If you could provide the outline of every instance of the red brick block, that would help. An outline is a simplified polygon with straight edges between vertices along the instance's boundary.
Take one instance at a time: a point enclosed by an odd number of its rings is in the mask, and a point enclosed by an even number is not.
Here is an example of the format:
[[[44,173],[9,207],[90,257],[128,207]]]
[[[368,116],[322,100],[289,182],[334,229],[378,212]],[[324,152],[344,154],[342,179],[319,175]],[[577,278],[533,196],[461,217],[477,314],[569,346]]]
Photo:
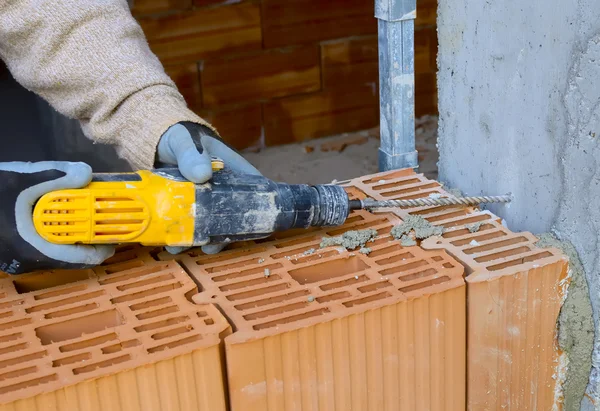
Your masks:
[[[238,103],[305,93],[320,90],[320,75],[319,52],[317,45],[292,49],[267,51],[252,55],[206,62],[202,74],[202,84],[205,106],[212,106],[231,103]]]
[[[191,64],[172,66],[166,66],[165,69],[166,72],[176,84],[180,92],[184,97],[187,103],[191,107],[199,107],[202,103],[202,96],[200,82],[200,75],[198,69],[198,65],[195,63],[189,63]]]
[[[375,34],[377,30],[377,23],[374,17],[374,6],[372,1],[358,0],[263,0],[263,21],[264,47],[277,47],[366,34]]]
[[[134,15],[139,15],[157,13],[170,11],[183,10],[191,8],[192,0],[133,0],[131,10]]]
[[[203,9],[166,16],[158,19],[142,19],[140,23],[146,35],[152,50],[156,53],[163,63],[169,64],[195,61],[208,56],[220,54],[227,52],[261,48],[260,8],[256,3],[242,3],[220,7]]]
[[[349,39],[321,44],[321,48],[323,79],[323,85],[324,89],[328,89],[353,86],[378,82],[378,53],[377,36],[369,36],[369,37]]]
[[[378,94],[375,86],[360,86],[342,90],[332,90],[299,96],[286,98],[271,102],[264,106],[265,132],[265,141],[266,145],[284,144],[314,138],[370,128],[375,126],[379,123],[378,102]]]
[[[216,127],[223,140],[239,150],[259,146],[262,133],[262,112],[260,104],[247,105],[249,106],[228,108],[213,110],[206,109],[197,111],[199,115]]]

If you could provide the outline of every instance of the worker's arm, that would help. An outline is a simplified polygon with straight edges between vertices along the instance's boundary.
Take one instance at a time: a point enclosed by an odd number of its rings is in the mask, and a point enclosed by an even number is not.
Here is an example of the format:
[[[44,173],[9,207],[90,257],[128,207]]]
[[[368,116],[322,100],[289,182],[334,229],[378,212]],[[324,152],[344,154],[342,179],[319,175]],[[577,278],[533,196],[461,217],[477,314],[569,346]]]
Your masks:
[[[51,162],[28,163],[22,162],[12,162],[10,163],[0,163],[0,211],[0,224],[3,228],[0,232],[0,270],[12,274],[17,274],[37,270],[63,268],[82,268],[99,264],[114,254],[114,247],[106,246],[62,245],[51,244],[40,237],[35,229],[32,217],[33,204],[45,193],[56,190],[78,188],[85,186],[92,180],[92,169],[83,163]]]
[[[18,82],[45,99],[58,111],[69,117],[80,120],[85,134],[97,142],[115,145],[119,154],[126,159],[137,169],[152,169],[156,159],[178,164],[183,174],[193,181],[202,182],[210,177],[210,161],[205,150],[204,154],[188,152],[185,157],[185,164],[179,164],[183,157],[175,155],[191,145],[190,134],[175,127],[165,135],[166,141],[160,146],[174,150],[171,157],[168,150],[156,150],[162,135],[172,126],[181,122],[190,122],[202,125],[206,135],[216,137],[216,133],[209,125],[187,108],[185,101],[170,78],[166,75],[160,62],[150,50],[140,27],[132,16],[126,0],[14,0],[0,3],[0,55]]]

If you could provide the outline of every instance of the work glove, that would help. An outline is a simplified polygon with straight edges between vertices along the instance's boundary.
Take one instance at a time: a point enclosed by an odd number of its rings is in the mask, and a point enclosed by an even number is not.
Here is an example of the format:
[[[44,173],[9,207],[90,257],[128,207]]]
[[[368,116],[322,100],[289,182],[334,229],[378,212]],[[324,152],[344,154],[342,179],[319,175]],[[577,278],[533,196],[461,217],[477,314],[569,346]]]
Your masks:
[[[12,274],[18,274],[38,270],[68,268],[85,268],[98,265],[114,254],[114,246],[60,245],[47,242],[36,231],[32,217],[34,204],[43,195],[54,190],[82,188],[92,180],[92,170],[88,165],[81,163],[57,162],[40,162],[36,163],[16,162],[0,163],[0,202],[1,206],[0,217],[0,270]]]
[[[224,142],[209,128],[192,122],[180,122],[170,127],[162,136],[157,147],[157,166],[162,168],[166,165],[177,166],[181,174],[188,180],[198,184],[204,183],[211,179],[212,175],[211,157],[217,157],[224,161],[226,168],[242,174],[260,175],[261,173],[238,153]],[[209,244],[202,247],[202,251],[208,254],[215,254],[221,251],[227,244]],[[176,254],[188,249],[187,247],[165,247],[170,253]]]

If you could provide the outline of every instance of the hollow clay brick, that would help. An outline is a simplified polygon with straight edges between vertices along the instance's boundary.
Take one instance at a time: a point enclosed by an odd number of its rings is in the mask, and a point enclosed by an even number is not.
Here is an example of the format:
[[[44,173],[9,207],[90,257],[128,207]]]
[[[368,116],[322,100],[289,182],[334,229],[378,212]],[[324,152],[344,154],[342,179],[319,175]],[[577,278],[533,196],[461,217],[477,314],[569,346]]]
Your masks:
[[[163,410],[167,409],[198,410],[226,410],[220,340],[231,331],[229,325],[213,305],[196,305],[190,301],[198,288],[176,262],[157,262],[150,257],[151,250],[133,247],[123,250],[105,265],[94,270],[64,271],[34,273],[0,279],[0,410]],[[132,268],[125,265],[135,263]]]
[[[365,211],[354,212],[343,227],[287,232],[209,257],[193,250],[177,258],[203,289],[193,300],[199,304],[215,303],[233,325],[234,333],[225,339],[230,404],[233,410],[397,410],[404,409],[465,410],[465,289],[462,267],[443,251],[425,251],[418,247],[403,247],[389,236],[390,229],[400,221],[393,215],[374,215]],[[346,230],[374,228],[379,234],[375,241],[366,244],[372,250],[369,255],[334,247],[318,248],[322,237],[340,235]],[[165,252],[159,258],[173,258]]]
[[[537,409],[552,409],[560,404],[560,367],[562,354],[556,342],[556,323],[568,284],[568,261],[558,249],[540,249],[535,246],[537,238],[529,233],[513,233],[501,224],[498,217],[489,212],[483,212],[471,207],[422,207],[392,210],[398,217],[403,218],[410,214],[420,215],[433,224],[446,228],[443,236],[422,241],[421,248],[432,250],[445,250],[464,265],[466,273],[467,293],[468,405],[469,410],[496,409],[530,410]],[[449,196],[439,184],[409,170],[400,170],[395,172],[382,173],[345,182],[350,193],[356,198],[397,199],[426,197],[433,193]],[[475,223],[481,224],[476,230]]]

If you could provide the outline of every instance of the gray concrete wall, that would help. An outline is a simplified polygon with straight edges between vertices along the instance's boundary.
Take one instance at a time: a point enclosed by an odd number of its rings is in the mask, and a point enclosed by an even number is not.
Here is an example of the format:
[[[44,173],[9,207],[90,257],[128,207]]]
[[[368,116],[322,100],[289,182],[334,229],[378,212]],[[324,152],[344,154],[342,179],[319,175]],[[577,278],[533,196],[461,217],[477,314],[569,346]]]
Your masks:
[[[595,324],[598,331],[600,307],[600,255],[599,251],[600,201],[600,1],[586,0],[439,0],[438,26],[439,50],[438,58],[440,179],[468,194],[515,194],[512,205],[492,209],[504,218],[512,229],[539,233],[554,230],[560,237],[573,243],[582,260],[590,288]],[[596,332],[592,375],[587,393],[597,401],[600,388],[600,333]],[[584,399],[584,409],[592,409],[591,403]]]

